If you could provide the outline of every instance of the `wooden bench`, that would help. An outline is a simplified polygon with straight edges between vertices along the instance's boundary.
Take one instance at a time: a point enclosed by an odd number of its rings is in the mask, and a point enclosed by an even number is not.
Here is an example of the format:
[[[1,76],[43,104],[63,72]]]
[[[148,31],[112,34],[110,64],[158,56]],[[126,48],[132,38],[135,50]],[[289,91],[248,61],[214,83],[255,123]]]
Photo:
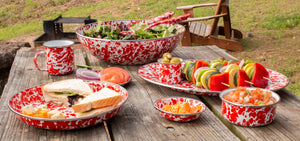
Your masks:
[[[242,33],[238,30],[231,27],[231,22],[229,10],[229,0],[219,0],[219,2],[217,3],[202,4],[183,6],[177,7],[177,10],[183,10],[185,14],[189,13],[191,18],[181,22],[186,28],[186,32],[185,32],[181,42],[182,46],[190,46],[194,43],[205,45],[216,45],[221,48],[236,51],[243,51],[243,46],[235,39],[242,39],[243,37]],[[208,7],[209,6],[216,6],[216,10],[214,16],[198,17],[194,17],[194,13],[193,9],[201,7]],[[211,26],[200,22],[198,21],[205,21],[208,20],[212,20]],[[218,26],[219,20],[220,18],[224,18],[223,19],[224,26]],[[221,35],[226,38],[217,37]]]

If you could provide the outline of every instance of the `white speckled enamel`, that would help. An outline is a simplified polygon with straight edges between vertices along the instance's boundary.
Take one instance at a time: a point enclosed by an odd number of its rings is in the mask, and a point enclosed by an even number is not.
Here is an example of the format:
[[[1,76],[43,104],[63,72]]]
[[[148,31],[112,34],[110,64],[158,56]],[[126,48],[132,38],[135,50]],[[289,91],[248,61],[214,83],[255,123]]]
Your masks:
[[[180,82],[181,80],[182,82],[181,71],[181,64],[177,64],[163,63],[159,63],[158,68],[159,66],[158,73],[160,82],[166,84],[176,84]]]
[[[74,67],[75,69],[74,56],[74,51],[72,46],[67,46],[65,47],[54,48],[52,47],[45,47],[44,51],[40,52],[35,55],[34,61],[35,65],[38,70],[43,70],[48,72],[49,74],[54,75],[64,75],[73,72]],[[46,69],[41,69],[38,67],[37,62],[36,63],[37,58],[41,53],[45,53],[45,57]]]
[[[223,97],[227,94],[234,89],[229,89],[224,91],[223,91],[220,96],[222,100],[222,114],[225,119],[234,124],[245,126],[253,127],[257,126],[261,126],[269,124],[275,119],[276,113],[276,106],[280,99],[279,95],[273,92],[272,91],[272,96],[274,97],[276,101],[274,104],[266,105],[254,105],[252,106],[232,103],[225,100]],[[256,89],[254,88],[246,88],[249,89]],[[261,90],[267,91],[269,91],[265,89]]]
[[[84,31],[95,27],[98,23],[88,24],[83,26],[76,29],[76,33],[79,40],[86,50],[99,59],[109,63],[118,64],[128,65],[137,64],[143,64],[155,61],[164,53],[168,52],[172,52],[178,45],[180,41],[185,30],[183,26],[176,24],[176,29],[178,30],[179,34],[172,36],[164,38],[151,39],[141,40],[111,40],[95,38],[84,36]],[[147,21],[139,20],[140,21],[134,20],[129,20],[125,21],[109,21],[103,22],[100,24],[118,26],[122,22],[129,27],[135,23],[139,24]]]

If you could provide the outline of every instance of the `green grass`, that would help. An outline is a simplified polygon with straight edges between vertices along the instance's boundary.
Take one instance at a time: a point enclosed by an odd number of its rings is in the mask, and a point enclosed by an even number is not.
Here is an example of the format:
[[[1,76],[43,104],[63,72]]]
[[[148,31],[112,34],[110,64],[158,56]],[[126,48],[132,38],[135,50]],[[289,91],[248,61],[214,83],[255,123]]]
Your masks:
[[[273,16],[264,18],[262,21],[263,24],[261,24],[262,28],[264,28],[270,30],[278,30],[289,29],[295,27],[299,24],[300,24],[300,15],[299,13],[290,15],[287,13],[283,13],[285,14]]]
[[[52,6],[56,6],[61,5],[65,3],[69,2],[69,0],[52,0],[50,1]]]
[[[21,23],[13,25],[7,26],[6,28],[2,29],[0,29],[0,40],[7,40],[14,37],[31,33],[34,31],[43,31],[42,24],[42,22],[38,22],[33,20],[26,23]],[[41,34],[41,32],[38,33]]]
[[[287,89],[291,91],[293,93],[297,95],[297,93],[299,97],[300,95],[299,96],[300,90],[300,83],[290,83],[287,87]]]

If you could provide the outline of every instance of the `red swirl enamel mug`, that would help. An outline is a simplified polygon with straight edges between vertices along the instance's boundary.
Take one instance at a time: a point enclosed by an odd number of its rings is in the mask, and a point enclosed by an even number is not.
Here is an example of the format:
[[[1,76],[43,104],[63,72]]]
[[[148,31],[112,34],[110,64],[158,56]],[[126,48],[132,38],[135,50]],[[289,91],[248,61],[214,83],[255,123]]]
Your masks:
[[[158,73],[160,82],[166,84],[176,84],[182,81],[182,77],[181,74],[182,70],[181,67],[181,63],[159,63],[158,69]],[[159,59],[158,62],[160,62],[161,59]],[[181,61],[182,63],[182,60]]]
[[[41,71],[47,71],[49,74],[54,75],[64,75],[73,72],[74,68],[75,68],[74,57],[74,53],[73,46],[74,42],[73,41],[65,40],[54,40],[46,42],[43,44],[44,50],[45,51],[41,51],[36,54],[34,58],[34,62],[37,69]],[[46,69],[40,68],[37,63],[37,59],[41,54],[45,54],[45,59]]]

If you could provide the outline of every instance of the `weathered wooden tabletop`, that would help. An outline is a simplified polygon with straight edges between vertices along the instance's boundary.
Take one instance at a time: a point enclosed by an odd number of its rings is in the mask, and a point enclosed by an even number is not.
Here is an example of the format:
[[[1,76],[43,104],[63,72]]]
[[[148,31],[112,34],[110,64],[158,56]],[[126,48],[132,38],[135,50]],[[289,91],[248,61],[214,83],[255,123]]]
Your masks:
[[[23,48],[18,51],[11,69],[8,82],[5,87],[0,100],[0,140],[85,140],[144,140],[205,140],[300,140],[300,98],[284,89],[276,92],[281,96],[281,100],[277,106],[277,115],[274,121],[270,124],[266,126],[253,128],[237,126],[230,123],[223,118],[221,114],[221,101],[218,97],[202,96],[198,96],[173,90],[147,82],[138,76],[137,70],[141,65],[137,66],[133,65],[127,66],[114,65],[99,61],[94,57],[88,54],[91,65],[106,67],[115,66],[121,67],[127,70],[132,77],[132,81],[125,87],[129,94],[128,99],[116,116],[109,120],[100,124],[90,127],[81,129],[64,131],[42,129],[30,126],[19,120],[9,109],[7,105],[10,97],[19,92],[32,87],[56,81],[75,77],[75,73],[63,76],[56,76],[48,75],[47,72],[38,71],[35,67],[33,61],[34,55],[39,50],[27,48]],[[158,112],[153,108],[153,101],[163,97],[168,97],[171,96],[178,96],[199,99],[206,104],[207,108],[200,118],[194,121],[181,123],[167,120],[159,116]],[[236,59],[215,46],[198,46],[196,47],[178,47],[172,52],[173,56],[180,57],[184,59],[206,59],[210,60],[215,59],[221,56],[227,60]],[[75,52],[75,64],[86,64],[85,57],[85,53],[78,49]],[[43,59],[39,59],[39,64],[43,64]]]

